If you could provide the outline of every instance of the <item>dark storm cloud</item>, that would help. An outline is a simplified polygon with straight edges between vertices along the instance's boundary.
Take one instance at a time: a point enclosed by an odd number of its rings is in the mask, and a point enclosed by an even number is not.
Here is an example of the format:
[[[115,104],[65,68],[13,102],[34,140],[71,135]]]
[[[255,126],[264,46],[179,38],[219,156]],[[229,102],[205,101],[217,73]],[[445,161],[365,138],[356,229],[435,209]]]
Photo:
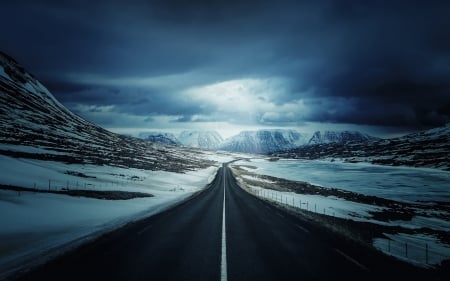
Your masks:
[[[191,1],[174,0],[168,1],[28,1],[18,0],[2,4],[5,13],[0,22],[6,28],[2,32],[0,47],[22,62],[47,84],[57,98],[69,104],[114,105],[114,111],[139,115],[175,115],[181,121],[211,120],[219,117],[210,113],[219,108],[207,108],[208,103],[200,104],[180,94],[187,88],[236,79],[248,78],[267,79],[274,77],[285,79],[287,86],[275,96],[265,96],[267,104],[274,104],[282,110],[284,105],[303,100],[309,107],[308,112],[298,112],[297,117],[279,112],[257,112],[261,116],[271,116],[282,123],[283,116],[290,116],[285,121],[310,121],[422,127],[439,125],[450,121],[450,16],[450,2],[446,1]],[[184,82],[169,81],[167,87],[156,86],[140,87],[98,83],[77,79],[69,74],[100,74],[111,79],[157,77],[183,75]]]

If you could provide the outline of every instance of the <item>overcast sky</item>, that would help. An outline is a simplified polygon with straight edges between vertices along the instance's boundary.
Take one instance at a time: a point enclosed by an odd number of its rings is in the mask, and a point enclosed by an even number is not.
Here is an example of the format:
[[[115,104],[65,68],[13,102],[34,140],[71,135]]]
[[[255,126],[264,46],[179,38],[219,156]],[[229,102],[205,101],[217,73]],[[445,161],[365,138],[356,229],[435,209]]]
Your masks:
[[[337,1],[240,1],[128,0],[64,1],[48,0],[2,1],[0,48],[15,58],[47,86],[57,99],[73,111],[91,121],[118,132],[132,133],[152,129],[218,129],[226,135],[237,130],[267,127],[293,127],[305,132],[315,128],[358,129],[378,135],[388,135],[438,126],[450,122],[450,1],[341,0]]]

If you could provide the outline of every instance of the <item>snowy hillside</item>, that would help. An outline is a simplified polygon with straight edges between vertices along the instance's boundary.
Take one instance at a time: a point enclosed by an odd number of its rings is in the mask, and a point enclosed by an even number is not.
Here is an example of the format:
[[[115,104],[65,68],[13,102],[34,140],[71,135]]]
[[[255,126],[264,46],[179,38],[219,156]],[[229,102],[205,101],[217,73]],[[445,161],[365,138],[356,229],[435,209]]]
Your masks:
[[[357,131],[316,131],[308,142],[309,145],[329,143],[337,143],[358,142],[363,142],[379,140],[380,139]]]
[[[155,170],[180,171],[205,167],[211,164],[195,157],[195,153],[185,149],[177,149],[132,138],[115,134],[88,122],[68,110],[57,101],[45,87],[9,56],[0,53],[0,129],[2,133],[0,137],[0,154],[17,157],[69,163],[107,165]]]
[[[244,131],[235,136],[228,139],[220,146],[221,150],[238,152],[253,153],[267,153],[275,151],[290,149],[296,147],[307,144],[310,136],[293,130],[259,130],[257,131]]]
[[[166,144],[171,145],[181,145],[181,143],[174,134],[170,133],[160,132],[147,132],[143,133],[141,133],[137,136],[140,138],[151,142]]]
[[[207,149],[212,150],[216,150],[219,146],[223,140],[223,139],[219,133],[215,131],[184,131],[179,134],[178,139],[183,146],[197,148]]]
[[[351,162],[367,162],[376,164],[393,165],[397,166],[402,165],[420,167],[424,167],[437,168],[446,170],[450,169],[450,137],[450,123],[445,126],[411,134],[397,138],[383,140],[371,141],[367,143],[328,143],[305,146],[287,151],[273,153],[272,156],[287,158],[302,159],[318,159],[325,158],[332,159],[336,158]]]

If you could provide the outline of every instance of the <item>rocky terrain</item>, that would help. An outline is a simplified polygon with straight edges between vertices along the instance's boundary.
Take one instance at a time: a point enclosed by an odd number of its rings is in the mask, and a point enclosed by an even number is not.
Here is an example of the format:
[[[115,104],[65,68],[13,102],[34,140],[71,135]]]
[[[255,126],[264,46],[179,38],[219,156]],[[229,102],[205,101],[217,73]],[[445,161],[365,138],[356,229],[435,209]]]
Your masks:
[[[450,123],[445,126],[407,135],[402,137],[390,139],[361,142],[335,143],[323,143],[314,145],[304,146],[289,150],[271,153],[271,156],[277,157],[297,159],[342,159],[349,162],[367,162],[375,164],[391,165],[396,166],[401,165],[417,167],[426,167],[450,170],[450,138]]]

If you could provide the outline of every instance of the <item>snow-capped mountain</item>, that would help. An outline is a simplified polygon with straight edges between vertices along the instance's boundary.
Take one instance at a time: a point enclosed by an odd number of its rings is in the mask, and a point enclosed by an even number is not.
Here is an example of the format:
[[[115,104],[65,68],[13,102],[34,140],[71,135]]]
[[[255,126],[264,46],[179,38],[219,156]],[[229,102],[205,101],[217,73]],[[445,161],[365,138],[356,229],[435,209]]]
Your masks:
[[[218,149],[223,140],[223,139],[219,133],[215,131],[184,131],[179,134],[177,139],[180,141],[183,146],[196,148],[200,148],[205,149],[214,150]]]
[[[329,143],[337,143],[358,142],[363,142],[379,140],[380,139],[357,131],[316,131],[308,142],[309,145]]]
[[[170,133],[162,132],[147,132],[143,133],[139,133],[138,137],[145,140],[157,143],[161,143],[171,145],[181,145],[181,143],[174,134]]]
[[[310,136],[307,134],[300,133],[294,130],[260,130],[256,131],[244,131],[224,141],[220,147],[221,150],[237,152],[254,153],[267,153],[275,151],[290,149],[296,147],[307,144]]]
[[[197,158],[194,153],[184,149],[169,147],[134,138],[119,135],[108,131],[85,120],[74,114],[57,101],[45,87],[10,56],[0,52],[0,132],[0,155],[71,163],[108,165],[156,170],[181,171],[212,164]]]
[[[272,156],[287,158],[306,159],[336,158],[351,162],[368,162],[376,164],[393,165],[400,165],[437,168],[448,170],[450,169],[450,137],[450,123],[445,126],[436,128],[416,133],[409,134],[401,137],[383,140],[374,140],[363,142],[325,143],[304,146],[286,151],[273,153]]]

